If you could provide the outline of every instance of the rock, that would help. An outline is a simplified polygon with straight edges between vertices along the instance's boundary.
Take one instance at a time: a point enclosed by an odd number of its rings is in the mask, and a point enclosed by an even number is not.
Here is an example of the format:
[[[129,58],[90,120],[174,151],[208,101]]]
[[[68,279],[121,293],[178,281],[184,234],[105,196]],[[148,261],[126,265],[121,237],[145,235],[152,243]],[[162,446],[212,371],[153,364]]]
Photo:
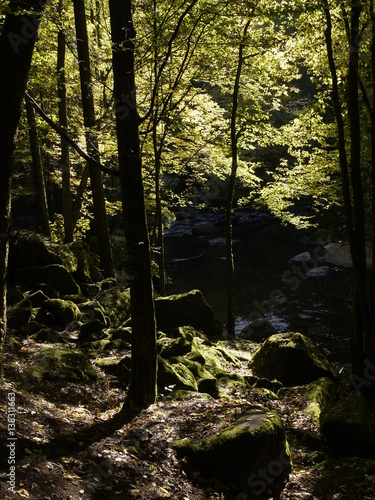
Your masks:
[[[53,288],[45,283],[43,283],[36,285],[30,292],[31,295],[40,291],[50,299],[59,298],[59,293]]]
[[[321,413],[320,418],[320,428],[322,433],[336,450],[346,456],[374,456],[375,444],[375,419],[369,408],[367,403],[364,397],[353,393],[345,397],[334,403],[328,404]]]
[[[179,363],[184,364],[193,374],[196,379],[197,379],[199,384],[199,379],[206,378],[211,378],[216,380],[214,376],[202,365],[196,361],[194,361],[186,357],[182,356],[171,357],[168,361],[172,364]]]
[[[159,357],[158,362],[158,385],[162,390],[168,387],[174,389],[181,389],[197,391],[198,390],[197,383],[193,374],[185,365],[181,363],[171,364]]]
[[[267,339],[254,355],[249,364],[255,375],[271,379],[276,379],[285,385],[289,386],[304,385],[322,377],[335,378],[333,369],[328,361],[312,343],[309,339],[298,333],[289,332],[273,335]]]
[[[328,266],[318,266],[306,272],[306,276],[313,278],[325,278],[331,276],[335,273],[334,269]]]
[[[44,267],[38,266],[21,269],[17,272],[14,278],[17,282],[24,284],[28,287],[31,288],[41,283],[46,284],[53,288],[60,293],[64,295],[75,294],[79,294],[80,290],[70,273],[61,265],[49,265]]]
[[[212,399],[212,397],[208,394],[198,392],[190,391],[180,389],[175,391],[174,391],[169,394],[162,399],[165,400],[170,400],[175,401],[175,400],[179,401],[184,400],[203,400]]]
[[[73,253],[76,259],[77,265],[76,271],[74,273],[74,278],[80,283],[89,283],[101,281],[102,277],[99,270],[100,268],[100,260],[98,256],[90,251],[90,247],[87,243],[80,241],[76,241],[67,245],[69,250]]]
[[[111,339],[114,340],[120,339],[131,344],[132,342],[132,329],[129,327],[124,327],[115,330],[111,332]]]
[[[50,327],[65,327],[69,322],[80,319],[81,315],[78,306],[71,301],[59,299],[49,299],[43,303],[36,317],[36,321]]]
[[[281,479],[287,477],[291,469],[290,455],[283,425],[281,419],[276,413],[263,409],[253,409],[240,416],[234,423],[230,424],[224,429],[208,437],[195,441],[187,439],[172,442],[171,447],[182,457],[186,457],[189,463],[193,468],[211,476],[230,482],[238,487],[245,487],[247,491],[259,492],[256,488],[260,486],[264,487],[263,492],[270,487],[272,482],[276,482]],[[269,481],[268,483],[261,479],[262,473],[268,471]]]
[[[70,248],[69,245],[61,245],[56,248],[56,253],[61,260],[61,264],[72,274],[76,272],[77,270],[78,265],[77,263],[77,259],[75,255]]]
[[[13,307],[7,312],[7,324],[9,328],[14,329],[18,329],[26,325],[30,321],[32,314],[33,310],[31,301],[27,299],[24,299]]]
[[[30,300],[34,308],[36,308],[41,307],[41,306],[49,297],[44,293],[40,290],[37,291],[28,295],[28,299]]]
[[[251,322],[240,332],[239,337],[250,340],[263,340],[277,333],[277,331],[274,326],[270,323],[268,319],[264,318],[260,318]]]
[[[126,320],[130,318],[130,290],[122,285],[118,285],[103,291],[98,295],[97,299],[103,308],[106,315],[109,319],[111,326],[118,327],[122,325]]]
[[[100,321],[101,320],[96,319],[88,321],[80,326],[80,334],[79,336],[80,342],[88,341],[87,338],[93,334],[96,334],[102,332],[105,327],[105,324]],[[99,337],[94,339],[97,340],[99,338],[103,338],[107,336],[105,333],[103,336],[99,336]]]
[[[106,326],[107,320],[105,316],[105,311],[102,305],[97,301],[94,300],[81,303],[78,306],[83,316],[83,320],[90,321],[98,320],[98,321]]]
[[[219,391],[216,382],[216,378],[210,376],[210,377],[201,378],[197,383],[198,387],[198,391],[201,393],[206,393],[208,394],[215,399],[219,397]]]
[[[16,287],[12,287],[7,289],[6,302],[8,307],[16,304],[20,302],[25,299],[26,299],[26,297],[19,288],[17,285]]]
[[[311,383],[306,389],[306,398],[308,403],[305,410],[312,418],[315,424],[319,425],[320,414],[327,404],[331,403],[337,399],[338,394],[338,390],[336,385],[330,378],[323,377]]]
[[[31,337],[35,341],[39,343],[61,343],[65,344],[66,342],[59,332],[56,332],[48,328],[43,328],[40,330]]]
[[[233,374],[226,374],[217,379],[216,384],[217,393],[217,397],[221,399],[232,399],[240,394],[245,390],[249,388],[247,383],[245,377],[239,375]]]
[[[78,351],[60,347],[57,345],[52,346],[41,346],[37,355],[35,356],[27,370],[32,375],[43,380],[48,380],[63,379],[76,382],[79,381],[86,383],[96,379],[97,375],[92,364],[84,354]]]
[[[160,297],[155,300],[155,307],[157,324],[159,330],[181,326],[188,325],[192,326],[198,330],[202,330],[206,334],[212,336],[217,336],[222,333],[222,329],[215,320],[212,308],[208,304],[199,290],[193,290],[189,292],[176,295],[172,295],[167,297]]]
[[[288,263],[295,263],[306,262],[311,260],[311,257],[310,252],[306,251],[297,255],[289,260]]]
[[[282,387],[282,385],[279,381],[275,380],[270,380],[266,378],[262,378],[248,375],[244,377],[248,384],[252,386],[253,388],[257,388],[266,389],[273,392],[273,393],[277,393]]]
[[[13,232],[10,239],[9,258],[9,273],[13,275],[17,271],[20,269],[38,266],[47,266],[53,264],[62,264],[61,258],[54,254],[47,246],[45,239],[33,232],[24,230]]]
[[[325,253],[324,258],[326,263],[342,267],[353,267],[350,249],[349,245],[338,243],[330,243],[324,246]],[[371,268],[372,262],[372,252],[370,246],[366,245],[366,260],[367,268]]]

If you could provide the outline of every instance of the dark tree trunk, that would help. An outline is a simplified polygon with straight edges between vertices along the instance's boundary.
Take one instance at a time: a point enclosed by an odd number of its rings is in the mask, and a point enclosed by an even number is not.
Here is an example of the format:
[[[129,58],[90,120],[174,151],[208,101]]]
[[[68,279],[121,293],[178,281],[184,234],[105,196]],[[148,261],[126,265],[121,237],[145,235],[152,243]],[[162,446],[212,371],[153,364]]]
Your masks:
[[[34,108],[30,100],[26,97],[25,99],[30,142],[30,148],[32,159],[32,166],[36,201],[37,213],[37,226],[45,236],[50,237],[51,233],[47,201],[43,168],[36,125],[35,112]]]
[[[62,136],[61,141],[61,155],[62,183],[62,205],[64,221],[64,243],[69,243],[73,241],[73,226],[72,209],[71,196],[70,173],[70,158],[69,145],[66,140]],[[61,29],[58,34],[57,74],[58,82],[58,99],[59,125],[66,133],[68,128],[67,109],[65,66],[65,53],[66,51],[65,34]],[[63,0],[59,0],[59,9],[61,13],[63,6]]]
[[[131,376],[129,391],[125,403],[125,407],[142,408],[154,403],[156,398],[157,355],[156,342],[156,330],[151,272],[150,249],[148,231],[145,211],[139,138],[134,75],[134,44],[135,32],[132,19],[132,0],[109,0],[111,21],[115,102],[118,103],[116,110],[116,124],[118,143],[120,176],[124,219],[124,229],[128,256],[127,271],[130,277],[132,328],[133,334]],[[119,103],[128,102],[126,109]]]
[[[27,78],[31,63],[32,55],[41,17],[45,6],[45,1],[39,0],[28,0],[27,5],[28,14],[23,16],[13,14],[26,5],[22,0],[10,0],[9,5],[9,10],[4,22],[0,39],[0,171],[1,175],[0,192],[0,382],[2,375],[2,364],[3,350],[6,332],[6,282],[10,226],[10,190],[13,161],[14,144],[27,82]]]
[[[85,4],[85,0],[74,0],[74,7],[76,34],[79,63],[84,121],[86,131],[87,153],[98,162],[100,162],[98,151],[98,141],[94,129],[96,122],[92,85],[90,60],[86,17]],[[96,225],[100,259],[105,276],[114,276],[114,272],[105,201],[102,177],[101,171],[89,162],[89,173],[93,199],[94,215]]]
[[[244,58],[243,54],[244,42],[250,23],[249,20],[245,26],[243,34],[243,39],[240,45],[238,59],[237,68],[232,101],[231,128],[232,165],[226,205],[226,253],[227,275],[227,331],[229,337],[235,337],[234,295],[234,264],[233,253],[232,230],[232,220],[231,222],[233,200],[236,180],[238,161],[238,137],[236,128],[239,90],[241,74]]]

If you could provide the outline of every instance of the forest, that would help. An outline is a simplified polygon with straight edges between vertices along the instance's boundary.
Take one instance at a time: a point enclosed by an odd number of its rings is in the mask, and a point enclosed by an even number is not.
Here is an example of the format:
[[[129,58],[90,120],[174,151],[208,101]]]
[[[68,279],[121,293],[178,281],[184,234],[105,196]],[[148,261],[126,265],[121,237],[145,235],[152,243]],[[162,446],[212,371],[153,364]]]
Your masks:
[[[375,486],[375,6],[371,0],[0,0],[0,498],[61,499],[220,500],[282,499],[331,500],[374,499]]]

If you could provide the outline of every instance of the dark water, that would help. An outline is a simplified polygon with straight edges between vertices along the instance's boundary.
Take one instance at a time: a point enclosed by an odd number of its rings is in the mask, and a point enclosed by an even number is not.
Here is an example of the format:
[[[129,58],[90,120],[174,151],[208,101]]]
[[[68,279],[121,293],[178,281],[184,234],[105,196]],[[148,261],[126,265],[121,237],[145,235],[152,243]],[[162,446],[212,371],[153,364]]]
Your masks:
[[[323,264],[320,260],[324,253],[322,246],[315,242],[301,241],[301,237],[281,229],[267,214],[247,213],[234,220],[235,296],[236,332],[240,332],[251,320],[256,320],[263,314],[278,331],[297,331],[310,337],[331,360],[346,362],[350,360],[350,294],[351,270],[335,268],[330,276],[320,278],[308,277],[306,273],[311,269]],[[174,222],[166,233],[165,244],[167,274],[172,281],[168,289],[168,293],[177,293],[196,288],[200,289],[214,310],[216,317],[226,326],[226,266],[223,215],[205,213],[187,217]],[[308,250],[313,258],[308,262],[288,263],[291,258]]]

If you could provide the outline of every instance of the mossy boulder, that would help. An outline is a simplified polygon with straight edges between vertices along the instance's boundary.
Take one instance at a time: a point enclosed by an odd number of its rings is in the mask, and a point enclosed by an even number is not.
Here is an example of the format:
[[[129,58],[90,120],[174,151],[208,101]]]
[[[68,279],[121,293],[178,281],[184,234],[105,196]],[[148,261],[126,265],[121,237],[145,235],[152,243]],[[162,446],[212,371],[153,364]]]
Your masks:
[[[47,328],[43,328],[38,331],[38,332],[31,336],[31,337],[35,342],[42,343],[61,343],[66,344],[66,340],[62,337],[60,333],[52,330],[53,329]]]
[[[285,385],[290,386],[294,386],[307,384],[321,377],[335,378],[334,370],[331,365],[325,357],[314,345],[309,339],[298,333],[289,332],[277,334],[269,337],[255,353],[249,365],[255,375],[271,379],[276,379]]]
[[[97,299],[105,311],[105,314],[109,319],[111,326],[119,327],[127,320],[130,318],[130,290],[124,286],[119,285],[103,291],[98,295]]]
[[[66,246],[74,255],[76,260],[76,269],[74,272],[74,277],[78,283],[88,283],[100,281],[102,277],[99,270],[100,266],[100,261],[98,255],[91,252],[88,244],[84,242],[80,241],[76,241]]]
[[[112,341],[120,339],[126,342],[131,344],[132,340],[132,331],[131,327],[121,327],[123,328],[115,329],[110,329],[110,333]]]
[[[55,252],[61,260],[61,264],[72,274],[76,272],[77,270],[77,259],[75,255],[69,247],[68,245],[60,245],[56,247]]]
[[[79,308],[81,312],[83,317],[83,321],[90,321],[97,320],[103,324],[107,324],[107,319],[105,315],[105,311],[102,305],[98,301],[94,300],[84,301],[79,304]]]
[[[249,388],[249,387],[244,377],[236,374],[222,374],[224,375],[217,379],[216,383],[217,395],[218,399],[231,399],[239,396],[244,391]]]
[[[35,292],[28,295],[28,298],[31,302],[33,307],[36,308],[40,307],[49,297],[41,290],[39,290]]]
[[[45,283],[39,283],[28,293],[32,294],[36,293],[40,291],[50,299],[59,298],[59,292],[54,289],[53,287]]]
[[[39,352],[32,361],[27,371],[34,376],[43,380],[49,380],[62,379],[75,382],[79,381],[87,383],[97,378],[97,374],[90,360],[81,352],[74,350],[59,347],[57,344],[53,346],[45,346],[40,347]]]
[[[325,377],[322,377],[307,386],[306,391],[306,398],[308,403],[305,410],[312,418],[315,424],[319,425],[320,415],[323,409],[330,403],[334,402],[337,398],[338,394],[338,390],[336,384],[332,380]]]
[[[235,421],[224,429],[206,438],[199,440],[182,439],[171,443],[172,448],[182,457],[186,457],[188,462],[193,468],[211,476],[225,480],[248,490],[256,487],[260,482],[264,483],[264,491],[271,485],[260,478],[261,471],[267,470],[272,482],[276,482],[282,478],[287,477],[291,469],[290,455],[283,425],[281,419],[276,413],[263,409],[254,409],[246,412]]]
[[[365,398],[361,395],[353,393],[338,401],[327,405],[320,414],[320,428],[322,433],[336,450],[346,456],[375,456],[375,420],[374,416],[371,412]]]
[[[71,301],[59,299],[49,299],[44,302],[40,308],[36,317],[36,321],[50,327],[65,327],[69,322],[80,319],[81,315],[78,306]]]
[[[201,291],[197,290],[193,290],[189,292],[175,295],[171,295],[167,297],[160,297],[155,300],[155,308],[157,324],[160,330],[182,326],[186,325],[190,325],[195,328],[202,331],[209,336],[217,336],[222,333],[222,329],[215,320],[213,311],[202,295]]]
[[[89,342],[102,339],[104,338],[108,338],[108,334],[104,331],[105,325],[98,320],[93,320],[80,325],[79,338],[79,342],[81,343],[85,342]]]
[[[20,269],[38,266],[47,266],[53,264],[62,264],[62,260],[48,247],[45,238],[30,231],[21,230],[13,232],[10,239],[9,258],[9,271],[11,275]]]
[[[198,389],[196,379],[192,373],[184,364],[180,363],[171,364],[159,357],[158,360],[158,385],[162,390],[167,387],[175,389],[180,389],[197,391]]]
[[[80,293],[80,289],[67,269],[61,265],[50,265],[46,266],[38,266],[30,267],[18,270],[14,278],[18,282],[26,285],[29,289],[39,284],[44,283],[55,289],[58,292],[63,295],[71,295]]]
[[[177,356],[169,359],[168,361],[172,364],[181,363],[185,365],[193,374],[196,379],[207,378],[211,378],[215,380],[215,378],[204,366],[199,363],[188,358],[183,356]]]
[[[7,312],[7,324],[9,328],[13,329],[20,328],[26,325],[30,320],[32,316],[33,309],[31,301],[27,299],[24,299],[13,307]]]
[[[26,298],[25,294],[20,290],[19,286],[15,286],[17,287],[11,287],[7,289],[6,299],[7,301],[7,307],[12,306],[20,302]]]

